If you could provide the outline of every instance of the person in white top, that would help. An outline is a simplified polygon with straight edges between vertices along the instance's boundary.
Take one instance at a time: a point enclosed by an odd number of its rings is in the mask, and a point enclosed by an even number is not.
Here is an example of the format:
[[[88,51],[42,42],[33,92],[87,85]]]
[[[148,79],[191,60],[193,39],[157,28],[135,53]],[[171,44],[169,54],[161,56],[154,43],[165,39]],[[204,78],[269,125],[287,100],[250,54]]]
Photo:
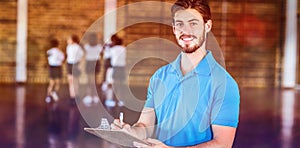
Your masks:
[[[90,106],[94,101],[94,103],[98,103],[100,99],[95,88],[96,82],[96,76],[100,71],[100,55],[102,51],[102,45],[98,44],[98,41],[97,34],[93,33],[88,36],[88,45],[87,43],[84,47],[86,55],[85,56],[85,71],[87,75],[88,81],[88,83],[86,89],[86,95],[83,99],[83,103],[88,106]]]
[[[56,100],[57,102],[58,98],[57,92],[59,91],[60,85],[60,80],[62,77],[62,64],[65,58],[64,53],[58,48],[59,44],[58,40],[56,39],[51,39],[50,42],[50,48],[47,52],[49,69],[49,84],[47,89],[47,93],[46,102],[49,103],[51,102],[51,95],[55,102]]]
[[[123,96],[122,89],[123,91],[122,87],[123,81],[125,80],[125,76],[126,56],[126,48],[121,44],[123,44],[123,40],[115,34],[111,36],[111,45],[108,51],[109,56],[111,59],[111,65],[113,69],[112,79],[113,81],[112,82],[115,86],[114,92],[117,98],[119,107],[120,106],[123,106],[123,101],[118,98]],[[113,107],[116,104],[114,100],[110,97],[108,96],[113,96],[108,94],[107,100],[105,101],[105,105],[109,107]]]
[[[105,91],[107,87],[107,84],[112,83],[112,71],[111,58],[110,49],[112,46],[111,42],[103,45],[103,50],[102,54],[103,53],[104,64],[104,68],[103,75],[104,73],[103,79],[104,81],[102,86],[103,86],[102,90]]]
[[[75,99],[75,92],[79,93],[78,92],[79,88],[78,76],[79,77],[81,73],[79,69],[79,64],[84,54],[83,50],[79,44],[80,41],[78,36],[76,35],[72,35],[68,38],[67,43],[68,43],[67,48],[67,69],[68,77],[69,89],[70,97],[71,99]]]

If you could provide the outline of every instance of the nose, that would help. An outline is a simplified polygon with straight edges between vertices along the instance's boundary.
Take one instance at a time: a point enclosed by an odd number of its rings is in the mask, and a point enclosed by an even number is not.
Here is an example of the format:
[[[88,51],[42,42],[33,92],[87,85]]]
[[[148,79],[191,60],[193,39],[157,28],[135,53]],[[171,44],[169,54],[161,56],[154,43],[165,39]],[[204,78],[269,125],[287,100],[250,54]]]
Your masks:
[[[183,24],[183,27],[181,29],[182,34],[191,34],[192,33],[192,29],[190,25],[185,24],[184,26]]]

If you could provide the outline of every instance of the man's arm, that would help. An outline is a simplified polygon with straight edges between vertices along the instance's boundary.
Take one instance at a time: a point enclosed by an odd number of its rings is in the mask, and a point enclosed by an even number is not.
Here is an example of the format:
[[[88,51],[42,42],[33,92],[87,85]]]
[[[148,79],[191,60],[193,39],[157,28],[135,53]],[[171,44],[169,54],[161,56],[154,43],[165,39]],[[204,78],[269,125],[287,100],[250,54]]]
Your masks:
[[[214,136],[213,140],[200,144],[194,146],[180,147],[181,148],[231,148],[232,146],[235,135],[236,128],[225,126],[216,125],[212,125],[213,132]],[[150,148],[173,148],[175,147],[168,146],[166,145],[162,142],[156,139],[152,139],[148,138],[146,141],[152,145],[150,146],[139,143],[135,143],[133,144],[137,147]]]
[[[155,128],[154,126],[156,118],[155,116],[155,112],[153,108],[144,108],[142,112],[138,121],[131,127],[134,129],[139,132],[136,134],[143,139],[145,139],[152,136],[153,133]]]
[[[117,130],[117,129],[121,130],[121,127],[131,134],[142,139],[145,139],[151,136],[153,136],[152,135],[154,131],[154,126],[156,118],[155,116],[155,112],[153,108],[144,108],[141,113],[139,120],[132,126],[131,126],[128,124],[121,125],[119,119],[115,119],[112,125],[111,124],[111,128]]]
[[[233,144],[234,139],[236,130],[236,128],[232,127],[216,125],[212,125],[213,135],[213,140],[197,145],[189,147],[186,148],[190,148],[224,148],[231,148]]]

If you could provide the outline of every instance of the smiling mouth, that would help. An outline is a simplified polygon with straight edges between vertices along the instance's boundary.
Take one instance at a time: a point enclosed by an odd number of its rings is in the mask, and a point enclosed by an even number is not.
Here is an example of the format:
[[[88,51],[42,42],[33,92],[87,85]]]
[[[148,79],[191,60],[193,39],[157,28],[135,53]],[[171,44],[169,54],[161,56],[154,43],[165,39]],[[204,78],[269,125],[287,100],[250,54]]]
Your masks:
[[[190,38],[192,37],[188,38],[182,38],[183,41],[191,41],[195,38]]]
[[[191,41],[196,38],[195,36],[191,35],[184,35],[180,36],[180,39],[186,42]]]

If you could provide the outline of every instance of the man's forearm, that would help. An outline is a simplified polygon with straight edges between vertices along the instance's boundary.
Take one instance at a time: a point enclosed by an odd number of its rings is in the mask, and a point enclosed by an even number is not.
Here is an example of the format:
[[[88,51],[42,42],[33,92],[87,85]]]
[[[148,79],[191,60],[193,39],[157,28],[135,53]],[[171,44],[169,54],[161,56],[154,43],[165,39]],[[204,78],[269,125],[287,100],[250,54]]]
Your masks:
[[[132,128],[133,131],[136,136],[142,139],[144,139],[148,138],[146,126],[142,123],[137,123],[133,125]]]
[[[230,148],[233,146],[230,144],[223,144],[219,142],[220,141],[213,139],[215,140],[213,140],[203,143],[193,146],[181,147],[179,148]]]
[[[132,132],[136,134],[139,138],[144,139],[148,138],[152,136],[154,131],[155,123],[156,118],[154,108],[144,108],[142,112],[141,113],[139,120],[132,126],[131,125]]]
[[[214,134],[214,138],[210,141],[200,144],[194,146],[188,147],[187,148],[222,148],[231,148],[233,144],[235,135],[236,128],[223,126],[216,125],[212,125],[213,132]]]

